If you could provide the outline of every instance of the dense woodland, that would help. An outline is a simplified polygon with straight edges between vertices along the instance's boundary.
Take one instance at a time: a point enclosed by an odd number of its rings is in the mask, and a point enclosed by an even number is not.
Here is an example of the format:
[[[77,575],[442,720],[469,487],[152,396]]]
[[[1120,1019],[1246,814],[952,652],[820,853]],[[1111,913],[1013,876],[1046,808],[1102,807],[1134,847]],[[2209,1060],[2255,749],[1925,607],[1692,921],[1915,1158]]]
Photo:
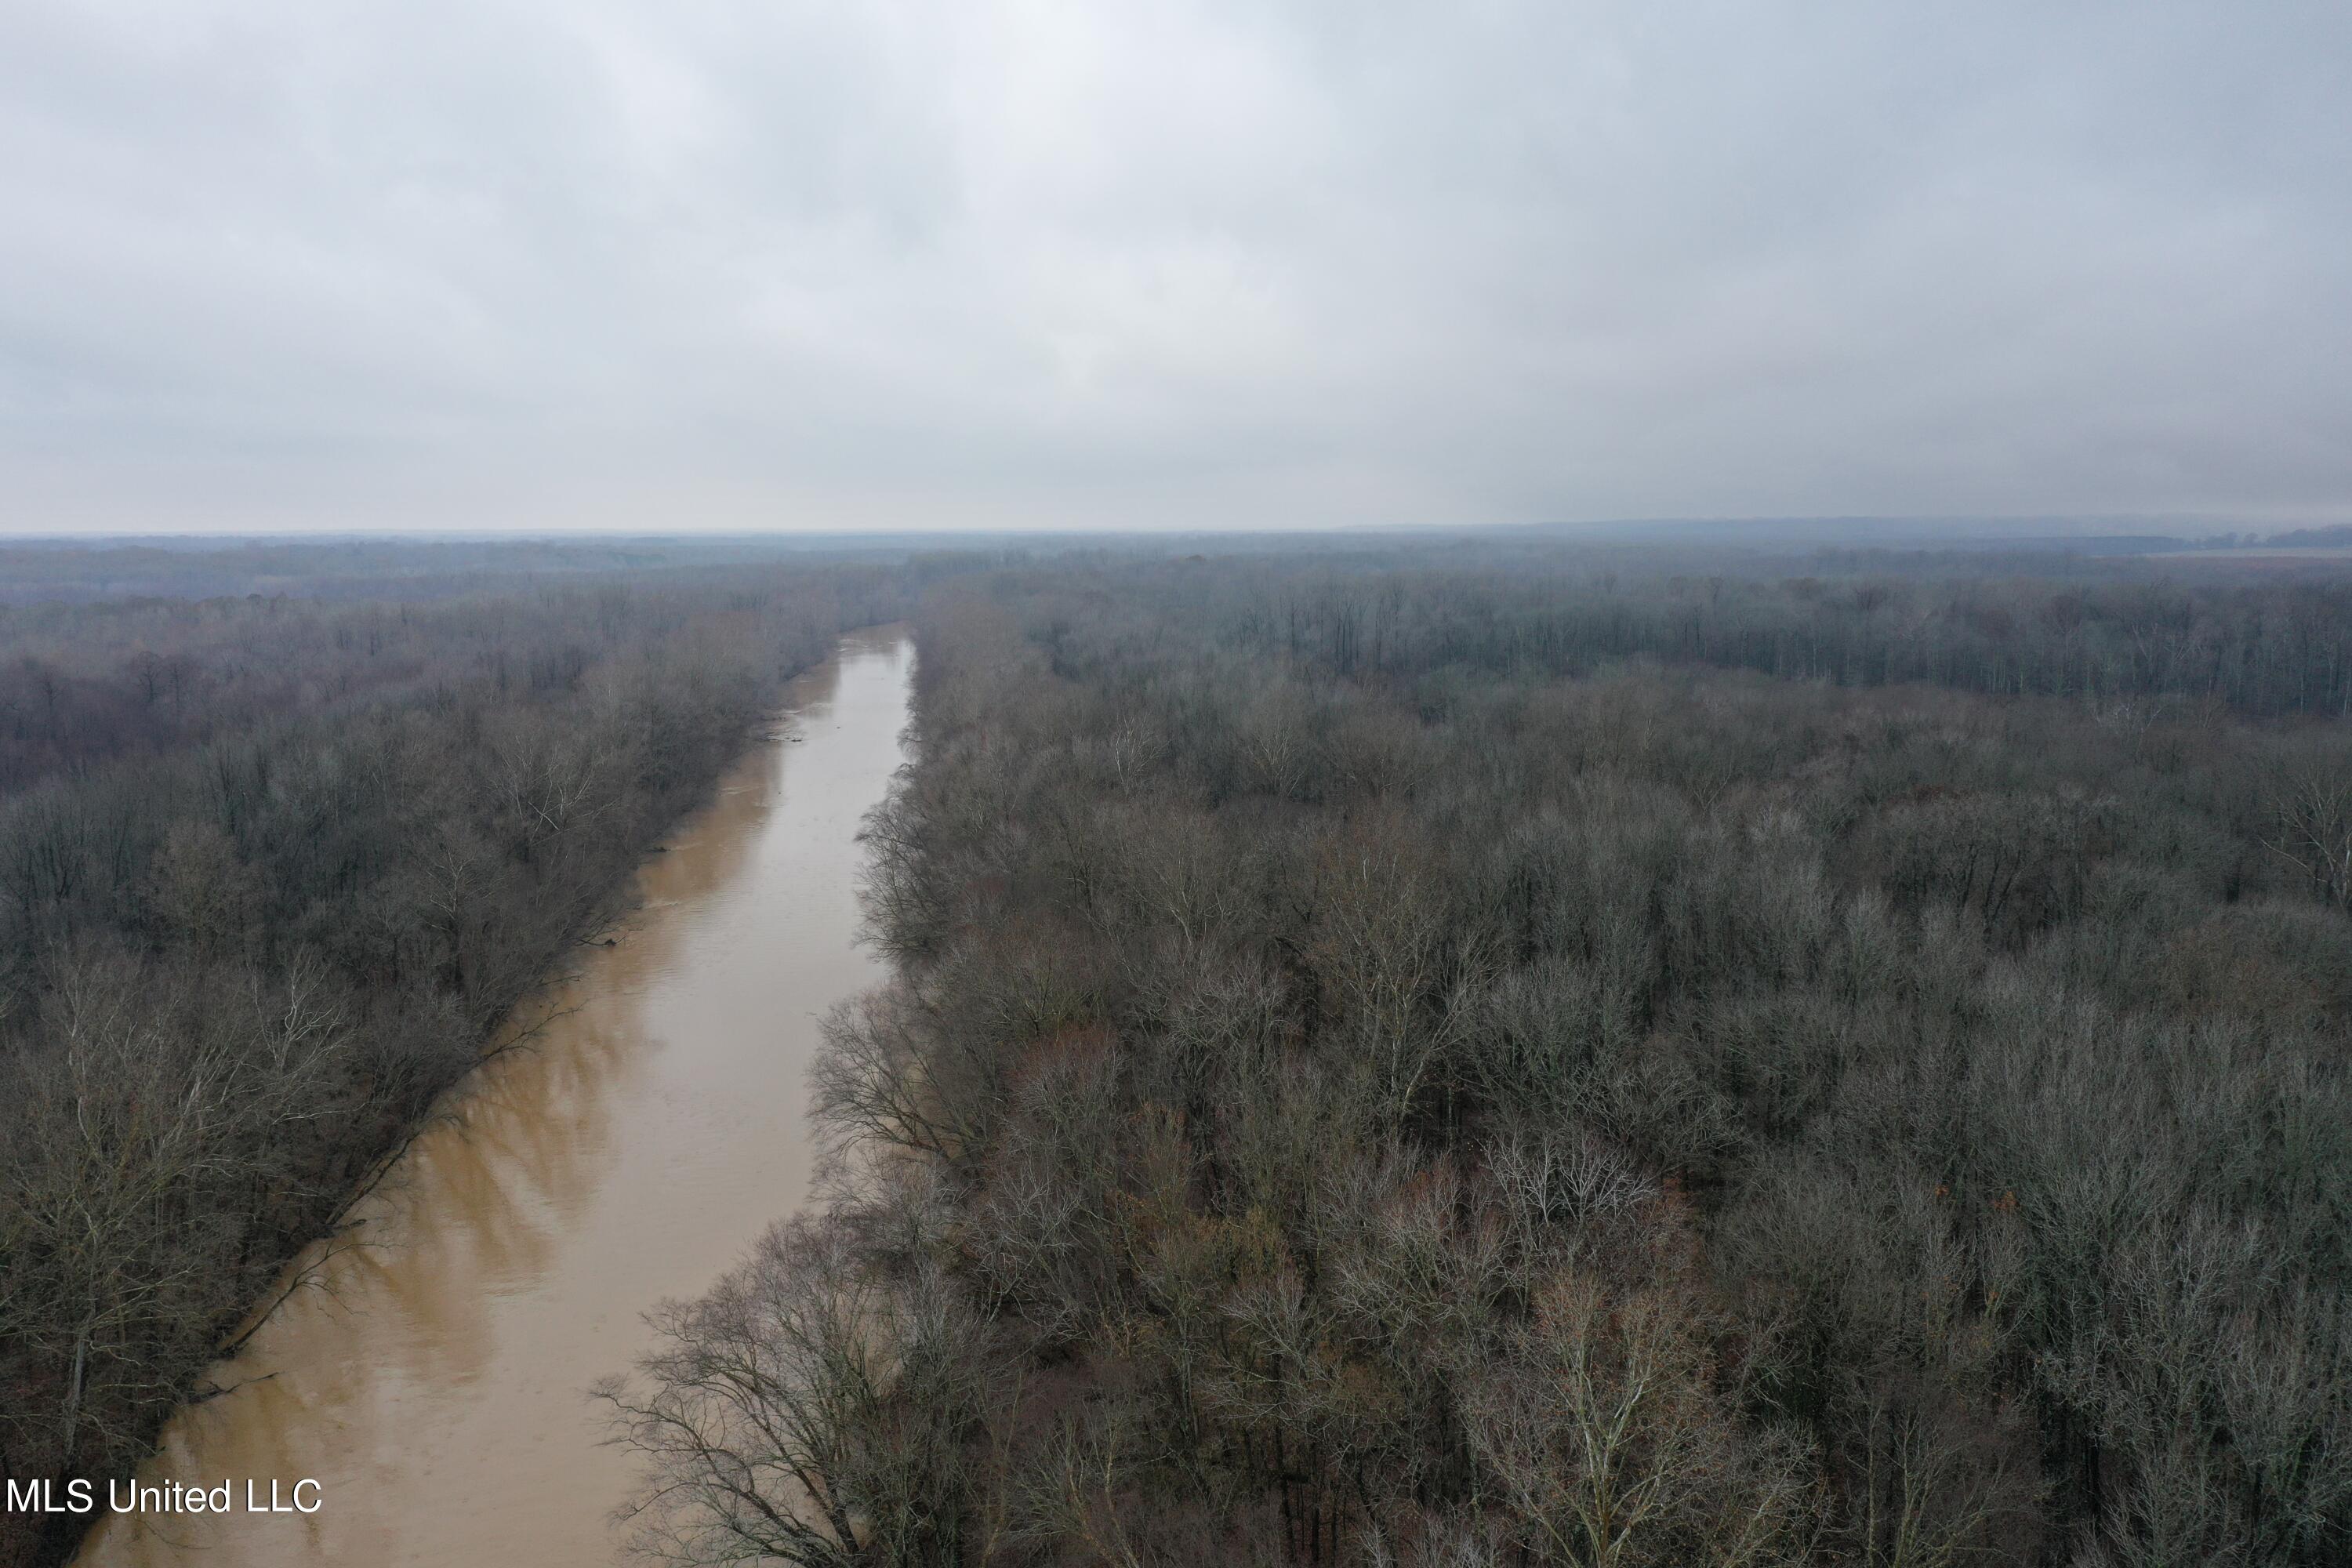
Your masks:
[[[2344,1076],[2352,975],[2352,600],[2341,584],[2171,584],[2092,577],[1711,577],[1576,564],[1504,574],[1433,556],[1402,570],[1260,559],[1046,566],[940,584],[919,619],[919,763],[872,824],[871,923],[900,978],[837,1016],[814,1091],[837,1160],[831,1204],[782,1224],[708,1297],[665,1309],[659,1352],[604,1394],[652,1473],[633,1521],[642,1547],[677,1563],[1688,1564],[2335,1564],[2352,1558],[2352,1099]]]
[[[33,605],[0,622],[14,661],[0,693],[0,1469],[9,1479],[116,1474],[142,1453],[163,1418],[275,1287],[289,1256],[323,1233],[535,986],[614,912],[633,867],[768,721],[785,679],[827,656],[840,631],[898,617],[928,569],[810,564],[637,573],[417,603],[279,598]],[[0,1514],[0,1563],[57,1561],[85,1519]]]
[[[487,588],[510,589],[552,579],[593,581],[615,575],[720,565],[824,564],[855,559],[869,564],[902,560],[910,549],[937,548],[949,542],[897,535],[890,539],[771,535],[668,535],[448,539],[311,536],[231,539],[201,536],[0,541],[0,606],[115,603],[145,599],[212,600],[236,598],[421,602],[481,595]]]
[[[1843,576],[1646,575],[1557,568],[1548,572],[1356,574],[1301,580],[1233,613],[1232,634],[1241,646],[1309,660],[1339,679],[1410,679],[1446,671],[1471,678],[1585,675],[1604,662],[1642,655],[1850,686],[1929,683],[1988,694],[2073,697],[2105,706],[2216,701],[2247,716],[2352,716],[2352,575],[2294,583],[1915,575],[1867,570]],[[1178,600],[1215,590],[1205,584],[1171,585]]]
[[[845,628],[917,616],[919,761],[870,826],[872,931],[900,978],[835,1018],[814,1095],[835,1154],[832,1202],[781,1226],[709,1297],[664,1309],[660,1352],[605,1392],[614,1428],[651,1467],[635,1537],[677,1562],[1518,1563],[2323,1564],[2352,1556],[2351,1258],[2352,593],[2332,570],[2266,574],[2064,555],[1605,547],[1505,537],[933,555],[718,546],[283,546],[237,552],[32,551],[0,605],[0,1472],[14,1479],[121,1470],[447,1089],[625,897],[628,873]],[[80,1520],[2,1515],[0,1563],[57,1561]]]

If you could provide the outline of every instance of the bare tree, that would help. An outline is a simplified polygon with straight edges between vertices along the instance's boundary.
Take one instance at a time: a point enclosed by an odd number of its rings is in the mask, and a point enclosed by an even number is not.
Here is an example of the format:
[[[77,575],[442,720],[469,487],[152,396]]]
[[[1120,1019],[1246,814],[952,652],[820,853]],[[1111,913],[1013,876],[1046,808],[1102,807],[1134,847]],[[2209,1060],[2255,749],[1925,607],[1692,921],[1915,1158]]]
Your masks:
[[[2272,804],[2275,827],[2263,842],[2274,855],[2300,870],[2315,896],[2336,908],[2352,910],[2352,772],[2315,760],[2296,769]]]
[[[663,1306],[651,1320],[662,1341],[634,1380],[608,1380],[596,1392],[610,1412],[613,1438],[646,1458],[648,1481],[621,1514],[636,1549],[660,1561],[687,1565],[778,1560],[819,1568],[963,1563],[984,1542],[987,1520],[1003,1515],[982,1494],[1002,1489],[983,1434],[1010,1416],[1011,1385],[984,1321],[964,1308],[935,1270],[898,1274],[872,1266],[845,1226],[806,1218],[772,1229],[747,1261],[702,1299]]]
[[[1707,1351],[1686,1308],[1654,1289],[1613,1298],[1591,1279],[1569,1278],[1545,1288],[1531,1325],[1517,1336],[1514,1353],[1476,1381],[1465,1397],[1465,1415],[1475,1449],[1523,1530],[1525,1542],[1545,1561],[1590,1568],[1706,1562],[1729,1565],[1800,1561],[1808,1545],[1805,1455],[1785,1437],[1743,1440],[1730,1410],[1710,1385]]]

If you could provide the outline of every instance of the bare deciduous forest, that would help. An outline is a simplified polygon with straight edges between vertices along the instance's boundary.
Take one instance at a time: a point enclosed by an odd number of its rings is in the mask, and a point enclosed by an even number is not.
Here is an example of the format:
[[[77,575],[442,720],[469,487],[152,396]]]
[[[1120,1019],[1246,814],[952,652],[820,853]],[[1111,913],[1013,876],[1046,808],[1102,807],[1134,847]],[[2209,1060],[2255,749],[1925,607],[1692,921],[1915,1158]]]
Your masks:
[[[899,616],[921,569],[766,563],[615,574],[410,602],[389,582],[347,603],[286,595],[42,605],[0,613],[0,1468],[11,1480],[121,1474],[275,1285],[287,1259],[336,1220],[533,988],[614,912],[632,868],[765,723],[785,679],[828,655],[839,632]],[[58,1561],[87,1520],[12,1511],[0,1517],[0,1562]]]
[[[845,629],[911,616],[918,632],[916,763],[867,827],[870,931],[898,978],[834,1017],[812,1096],[834,1163],[827,1205],[782,1221],[710,1294],[664,1308],[654,1356],[601,1388],[604,1420],[648,1467],[626,1529],[653,1557],[684,1563],[1599,1564],[2327,1564],[2352,1550],[2347,1016],[2352,1002],[2352,595],[2331,569],[2167,575],[2149,560],[1601,549],[1492,537],[1459,544],[1252,542],[1234,551],[626,559],[587,547],[297,552],[292,592],[205,594],[257,571],[253,558],[134,559],[139,594],[84,592],[118,567],[58,556],[0,616],[0,1465],[12,1480],[121,1473],[436,1104],[625,899],[630,872]],[[15,1513],[0,1561],[61,1561],[82,1521]]]
[[[614,1427],[653,1467],[634,1521],[641,1546],[676,1563],[1633,1564],[2325,1564],[2352,1552],[2347,1005],[2352,998],[2352,606],[2339,580],[2168,582],[2124,574],[1642,574],[1634,563],[1502,572],[1435,553],[1399,567],[1273,558],[1052,563],[938,584],[919,613],[919,763],[870,827],[870,919],[900,978],[835,1018],[814,1093],[837,1159],[835,1202],[782,1224],[719,1288],[666,1310],[661,1352],[604,1391]]]

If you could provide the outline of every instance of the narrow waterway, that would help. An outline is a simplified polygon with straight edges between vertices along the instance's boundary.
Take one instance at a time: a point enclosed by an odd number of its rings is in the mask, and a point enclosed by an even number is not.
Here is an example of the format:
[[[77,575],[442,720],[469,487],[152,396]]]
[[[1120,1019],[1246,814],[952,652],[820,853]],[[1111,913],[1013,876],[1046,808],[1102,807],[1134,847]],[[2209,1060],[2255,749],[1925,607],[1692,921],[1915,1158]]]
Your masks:
[[[106,1518],[77,1560],[84,1565],[583,1568],[617,1559],[607,1517],[629,1488],[630,1460],[607,1447],[583,1389],[602,1374],[626,1369],[647,1342],[639,1315],[663,1297],[699,1292],[772,1220],[801,1205],[812,1173],[805,1075],[824,1011],[877,979],[876,963],[856,946],[857,826],[898,767],[912,653],[902,634],[888,628],[845,638],[839,657],[793,684],[787,738],[760,748],[641,872],[642,910],[547,998],[531,1049],[502,1056],[452,1098],[451,1115],[422,1136],[365,1212],[364,1244],[324,1261],[325,1287],[289,1300],[215,1381],[235,1391],[180,1413],[142,1479],[233,1483],[242,1510],[246,1486],[317,1480],[316,1512]]]

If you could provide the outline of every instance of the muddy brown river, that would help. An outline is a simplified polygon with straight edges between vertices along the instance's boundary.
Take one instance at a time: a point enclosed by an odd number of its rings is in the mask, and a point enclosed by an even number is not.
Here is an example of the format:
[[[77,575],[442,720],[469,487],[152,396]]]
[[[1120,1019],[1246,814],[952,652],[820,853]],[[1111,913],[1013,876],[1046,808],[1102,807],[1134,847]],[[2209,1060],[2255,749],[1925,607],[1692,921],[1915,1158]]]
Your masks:
[[[765,745],[730,773],[712,805],[679,827],[640,874],[643,908],[538,1006],[547,1019],[530,1051],[503,1055],[467,1081],[363,1210],[362,1245],[324,1261],[324,1288],[291,1299],[214,1380],[235,1392],[180,1412],[142,1480],[233,1481],[236,1503],[312,1479],[316,1512],[105,1516],[77,1560],[87,1568],[139,1565],[578,1568],[618,1560],[609,1516],[631,1486],[632,1461],[608,1447],[583,1390],[600,1375],[627,1368],[648,1343],[639,1315],[663,1297],[696,1294],[804,1196],[811,1171],[806,1073],[823,1013],[878,978],[877,963],[856,945],[857,826],[898,767],[913,654],[896,628],[849,637],[837,658],[793,684],[787,739]]]

